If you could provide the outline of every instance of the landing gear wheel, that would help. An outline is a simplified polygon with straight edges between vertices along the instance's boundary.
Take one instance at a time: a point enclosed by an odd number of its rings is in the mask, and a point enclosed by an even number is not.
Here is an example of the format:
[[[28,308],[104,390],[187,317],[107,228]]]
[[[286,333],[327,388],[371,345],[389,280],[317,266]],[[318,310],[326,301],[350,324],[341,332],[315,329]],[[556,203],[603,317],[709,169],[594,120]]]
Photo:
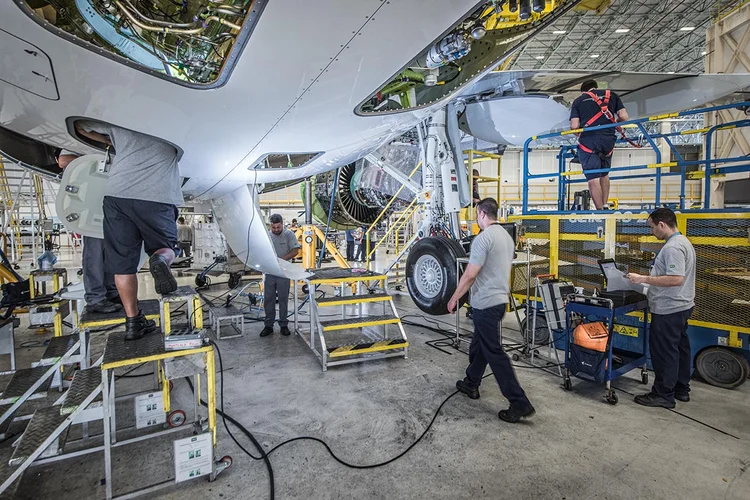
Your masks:
[[[643,371],[641,380],[642,384],[647,385],[649,381],[649,375],[647,371]]]
[[[228,282],[228,286],[231,290],[232,289],[236,288],[239,284],[241,280],[243,274],[244,273],[241,272],[237,273],[231,273],[229,276]]]
[[[610,390],[606,396],[606,401],[611,405],[616,405],[618,402],[618,397],[614,390]]]
[[[747,359],[743,356],[727,348],[721,347],[711,347],[703,350],[696,356],[695,364],[696,370],[701,377],[710,384],[721,388],[734,389],[742,385],[747,378],[750,370]]]
[[[457,286],[459,277],[457,273],[456,264],[457,258],[465,257],[465,253],[456,242],[443,237],[429,237],[419,240],[408,254],[406,266],[406,277],[409,294],[419,309],[428,314],[441,315],[448,313],[447,305]],[[468,296],[463,296],[459,302],[458,307],[463,306]]]
[[[170,428],[174,428],[182,426],[187,420],[185,412],[182,410],[175,410],[170,413],[167,418],[167,422]]]
[[[534,333],[535,346],[543,346],[549,344],[549,334],[548,325],[544,315],[540,314],[536,316],[536,330]],[[520,329],[525,341],[530,344],[531,340],[531,325],[533,325],[533,316],[530,318],[525,318],[521,320]],[[527,332],[527,321],[531,318],[531,322]]]
[[[563,388],[567,391],[571,391],[572,389],[572,383],[570,378],[569,377],[565,377],[563,383]]]

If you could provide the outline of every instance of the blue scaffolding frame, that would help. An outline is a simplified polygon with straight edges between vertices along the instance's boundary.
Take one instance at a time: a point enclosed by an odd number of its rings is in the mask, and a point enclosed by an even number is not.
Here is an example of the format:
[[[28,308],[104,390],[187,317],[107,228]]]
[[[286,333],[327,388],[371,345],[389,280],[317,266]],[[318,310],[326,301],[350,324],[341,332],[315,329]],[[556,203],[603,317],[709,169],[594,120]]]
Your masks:
[[[750,107],[750,102],[742,102],[647,117],[610,124],[591,127],[586,127],[585,131],[592,131],[632,125],[639,129],[643,137],[656,154],[656,163],[596,170],[589,170],[590,173],[617,172],[639,170],[652,170],[648,174],[638,173],[630,175],[611,175],[610,180],[655,178],[655,206],[661,206],[661,183],[663,177],[680,176],[680,186],[679,209],[683,211],[690,209],[685,202],[687,167],[698,165],[702,165],[705,179],[701,211],[724,211],[720,209],[710,209],[711,185],[712,176],[738,172],[750,172],[750,157],[744,156],[725,158],[712,158],[714,135],[717,131],[750,126],[750,119],[745,119],[695,130],[666,133],[649,133],[645,125],[663,120],[736,108]],[[523,153],[523,182],[522,213],[527,214],[543,211],[529,210],[529,187],[531,179],[558,178],[558,206],[556,212],[544,211],[542,213],[568,214],[575,212],[568,209],[566,192],[569,186],[578,183],[587,183],[586,179],[569,179],[572,175],[583,174],[579,171],[566,171],[567,160],[572,158],[577,145],[562,145],[557,156],[558,164],[558,172],[535,174],[529,173],[529,155],[531,144],[540,140],[580,133],[584,128],[573,129],[533,136],[525,141]],[[693,133],[705,133],[705,145],[703,159],[686,161],[669,138]],[[678,160],[662,162],[662,155],[656,143],[656,139],[663,139]],[[680,172],[662,172],[663,168],[680,167]],[[596,213],[600,211],[578,210],[574,213]]]

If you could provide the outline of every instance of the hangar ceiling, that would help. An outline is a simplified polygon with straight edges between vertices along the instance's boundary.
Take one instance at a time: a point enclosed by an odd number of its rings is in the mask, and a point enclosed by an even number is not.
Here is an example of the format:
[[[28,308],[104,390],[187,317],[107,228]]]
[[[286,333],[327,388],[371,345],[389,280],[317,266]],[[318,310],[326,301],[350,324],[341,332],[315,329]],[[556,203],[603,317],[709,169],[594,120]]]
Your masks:
[[[704,71],[706,39],[706,30],[717,15],[725,12],[744,0],[612,0],[611,4],[598,14],[594,11],[572,11],[555,22],[525,46],[510,65],[510,69],[579,69],[659,72],[677,72],[700,73]]]

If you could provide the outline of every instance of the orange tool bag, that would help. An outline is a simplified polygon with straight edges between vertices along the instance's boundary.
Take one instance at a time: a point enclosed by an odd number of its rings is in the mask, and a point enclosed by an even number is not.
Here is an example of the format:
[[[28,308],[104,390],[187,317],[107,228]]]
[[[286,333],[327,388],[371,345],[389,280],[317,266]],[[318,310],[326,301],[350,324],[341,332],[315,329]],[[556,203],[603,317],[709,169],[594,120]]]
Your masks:
[[[597,352],[605,352],[607,349],[609,334],[607,327],[601,322],[593,322],[589,323],[582,323],[575,328],[573,334],[573,343],[578,346]]]

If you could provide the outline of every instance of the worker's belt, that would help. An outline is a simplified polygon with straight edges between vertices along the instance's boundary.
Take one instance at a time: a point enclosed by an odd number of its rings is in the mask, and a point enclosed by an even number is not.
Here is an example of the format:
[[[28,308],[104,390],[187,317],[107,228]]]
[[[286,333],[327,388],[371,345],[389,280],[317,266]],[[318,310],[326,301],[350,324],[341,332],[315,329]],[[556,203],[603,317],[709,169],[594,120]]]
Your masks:
[[[578,145],[579,149],[587,153],[592,154],[597,154],[601,159],[605,159],[611,157],[613,153],[614,149],[614,148],[607,153],[605,152],[600,151],[596,151],[587,147],[580,143]]]
[[[608,107],[611,95],[610,90],[606,90],[605,93],[604,98],[602,99],[592,91],[583,92],[588,95],[600,109],[598,113],[596,114],[585,123],[584,127],[592,126],[601,116],[605,117],[612,123],[616,123],[616,118]],[[639,148],[640,146],[632,141],[626,136],[622,127],[615,127],[616,131],[620,134],[623,139],[633,146]]]

